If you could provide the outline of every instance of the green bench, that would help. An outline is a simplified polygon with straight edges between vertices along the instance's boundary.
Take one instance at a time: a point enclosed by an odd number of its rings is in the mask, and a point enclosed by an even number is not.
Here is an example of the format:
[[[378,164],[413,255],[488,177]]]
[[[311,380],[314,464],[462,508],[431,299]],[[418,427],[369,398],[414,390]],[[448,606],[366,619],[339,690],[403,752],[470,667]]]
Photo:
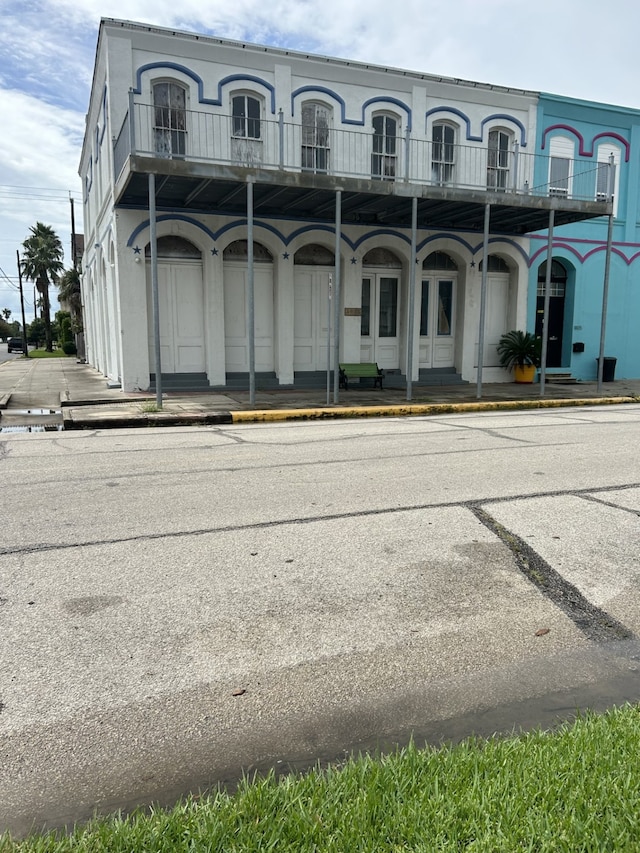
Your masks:
[[[339,386],[348,391],[349,379],[373,379],[373,387],[379,386],[382,391],[382,386],[383,372],[376,363],[339,363]]]

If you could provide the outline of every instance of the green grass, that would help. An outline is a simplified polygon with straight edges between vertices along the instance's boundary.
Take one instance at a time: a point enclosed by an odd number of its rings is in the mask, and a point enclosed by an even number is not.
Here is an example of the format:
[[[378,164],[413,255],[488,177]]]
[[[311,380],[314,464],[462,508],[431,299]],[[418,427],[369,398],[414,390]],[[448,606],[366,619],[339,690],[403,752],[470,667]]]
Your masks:
[[[402,851],[506,851],[554,851],[636,851],[640,849],[640,773],[638,755],[640,740],[640,708],[628,705],[601,716],[590,713],[552,733],[534,732],[506,739],[471,740],[436,750],[419,750],[413,745],[385,757],[353,759],[339,769],[319,770],[278,780],[273,776],[244,782],[232,796],[220,791],[202,799],[188,798],[171,810],[155,810],[93,822],[69,835],[53,834],[32,837],[22,842],[0,841],[0,851],[84,851],[219,851],[225,853],[252,851],[347,853],[363,851],[394,853]]]
[[[49,352],[44,349],[30,349],[28,354],[30,358],[67,358],[72,357],[65,354],[63,350],[59,349],[55,349],[51,352]]]

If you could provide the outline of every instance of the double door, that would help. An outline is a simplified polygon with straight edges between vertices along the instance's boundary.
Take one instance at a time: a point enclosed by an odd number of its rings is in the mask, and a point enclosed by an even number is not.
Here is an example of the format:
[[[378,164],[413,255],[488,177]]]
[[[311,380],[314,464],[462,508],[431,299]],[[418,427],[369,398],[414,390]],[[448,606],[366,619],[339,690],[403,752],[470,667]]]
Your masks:
[[[158,262],[158,301],[159,309],[161,366],[163,373],[205,372],[204,316],[202,266],[200,262],[178,261],[162,262]],[[155,355],[150,266],[147,268],[148,337],[150,365],[153,373],[155,361]]]
[[[376,362],[381,369],[392,370],[400,367],[399,319],[400,275],[388,270],[367,272],[362,277],[361,326],[361,362],[365,363]]]
[[[419,364],[422,369],[445,368],[454,366],[455,352],[455,278],[436,275],[422,278],[420,296]]]

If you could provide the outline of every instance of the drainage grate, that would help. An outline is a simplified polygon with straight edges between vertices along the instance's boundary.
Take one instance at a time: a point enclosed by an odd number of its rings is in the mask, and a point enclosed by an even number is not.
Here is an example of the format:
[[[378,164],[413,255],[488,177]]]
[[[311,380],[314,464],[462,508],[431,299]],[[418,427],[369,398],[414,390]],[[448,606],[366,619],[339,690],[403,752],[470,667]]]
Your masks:
[[[0,433],[26,433],[62,431],[64,426],[61,424],[47,424],[45,425],[15,425],[0,427]]]

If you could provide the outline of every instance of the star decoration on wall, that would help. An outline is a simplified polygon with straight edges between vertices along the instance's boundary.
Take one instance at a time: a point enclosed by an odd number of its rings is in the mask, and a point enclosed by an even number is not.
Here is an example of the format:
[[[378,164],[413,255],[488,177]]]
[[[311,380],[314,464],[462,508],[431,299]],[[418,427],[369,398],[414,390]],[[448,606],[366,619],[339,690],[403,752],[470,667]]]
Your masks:
[[[351,260],[351,264],[353,265],[357,264],[357,259],[356,257],[352,257]]]
[[[288,260],[290,256],[288,252],[284,252],[282,255],[282,256],[284,260]]]
[[[219,250],[216,248],[212,248],[211,251],[212,256],[216,256],[219,254]]]
[[[141,249],[140,247],[136,245],[137,246],[133,247],[134,254],[138,255],[141,253]]]
[[[471,268],[475,268],[476,264],[474,260],[472,260],[470,264]]]

